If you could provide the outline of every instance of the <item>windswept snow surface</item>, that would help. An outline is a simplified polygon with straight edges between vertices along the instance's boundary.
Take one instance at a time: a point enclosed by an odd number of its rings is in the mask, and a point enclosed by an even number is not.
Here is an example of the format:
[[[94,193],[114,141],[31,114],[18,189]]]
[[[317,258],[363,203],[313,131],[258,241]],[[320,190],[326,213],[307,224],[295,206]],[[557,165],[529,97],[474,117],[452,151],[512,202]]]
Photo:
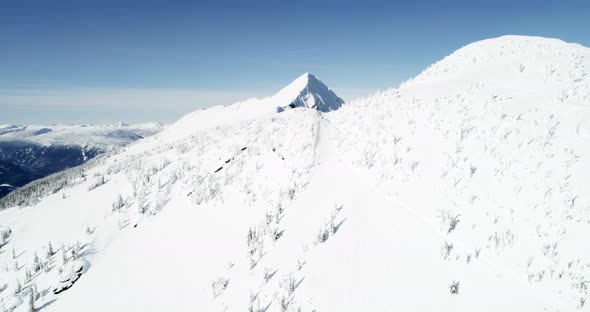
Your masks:
[[[76,185],[46,197],[34,206],[0,211],[1,233],[8,233],[0,258],[1,306],[17,305],[17,311],[26,311],[31,284],[42,294],[34,303],[44,311],[546,311],[589,311],[590,251],[584,244],[590,234],[590,142],[588,138],[590,49],[553,39],[510,36],[477,42],[464,47],[401,86],[350,103],[330,113],[299,107],[276,114],[271,104],[246,117],[244,103],[192,113],[162,133],[97,162]],[[73,250],[92,266],[71,288],[58,295],[42,292],[56,283],[65,249],[68,263]],[[25,270],[31,270],[35,252],[44,260],[49,240],[56,250],[43,270],[25,283]],[[17,279],[24,289],[14,296]]]

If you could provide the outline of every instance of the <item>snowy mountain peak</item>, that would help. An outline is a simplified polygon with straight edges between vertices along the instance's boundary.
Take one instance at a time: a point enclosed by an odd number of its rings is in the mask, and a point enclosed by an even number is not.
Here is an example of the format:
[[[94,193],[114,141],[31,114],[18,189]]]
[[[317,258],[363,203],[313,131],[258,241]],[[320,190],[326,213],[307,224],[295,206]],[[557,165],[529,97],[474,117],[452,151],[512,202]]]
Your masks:
[[[296,79],[290,84],[278,92],[274,97],[281,99],[285,99],[289,100],[286,107],[294,108],[297,107],[304,107],[319,110],[317,111],[327,112],[339,109],[344,102],[341,98],[340,98],[314,75],[309,73],[305,73]]]
[[[297,107],[308,108],[323,112],[329,112],[339,109],[345,102],[316,77],[309,73],[305,73],[273,95],[265,98],[254,98],[224,106],[216,106],[195,111],[186,115],[158,135],[145,142],[164,140],[174,141],[187,137],[205,129],[233,124],[267,116],[271,116]]]

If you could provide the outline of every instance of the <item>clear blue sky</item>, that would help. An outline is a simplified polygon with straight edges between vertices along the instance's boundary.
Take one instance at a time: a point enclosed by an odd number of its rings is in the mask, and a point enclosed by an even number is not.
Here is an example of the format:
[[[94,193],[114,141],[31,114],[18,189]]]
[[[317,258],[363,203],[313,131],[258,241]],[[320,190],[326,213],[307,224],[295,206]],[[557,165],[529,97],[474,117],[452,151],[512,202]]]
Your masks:
[[[195,109],[218,104],[227,104],[250,97],[270,95],[304,72],[312,72],[346,100],[378,90],[397,86],[401,82],[416,75],[427,66],[470,42],[508,34],[537,35],[557,38],[590,46],[590,1],[461,1],[298,1],[96,1],[16,1],[0,0],[0,124],[45,123],[100,123],[120,121],[133,122],[153,121],[170,122]]]

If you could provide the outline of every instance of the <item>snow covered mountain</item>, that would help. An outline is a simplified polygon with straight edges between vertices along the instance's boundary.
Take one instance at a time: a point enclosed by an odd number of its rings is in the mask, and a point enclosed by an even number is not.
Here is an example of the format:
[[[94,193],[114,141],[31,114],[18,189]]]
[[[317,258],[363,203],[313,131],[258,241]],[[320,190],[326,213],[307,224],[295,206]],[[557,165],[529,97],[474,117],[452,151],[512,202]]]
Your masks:
[[[115,125],[64,125],[38,126],[0,125],[0,198],[9,192],[34,180],[65,169],[79,165],[91,158],[103,153],[125,145],[131,142],[158,132],[164,127],[160,124],[153,123],[134,125],[128,125],[120,123]]]
[[[199,110],[188,114],[172,125],[157,138],[152,139],[155,143],[163,141],[172,141],[181,139],[203,130],[214,127],[232,125],[248,120],[274,115],[291,109],[303,107],[325,112],[336,110],[343,105],[344,101],[312,74],[306,73],[295,79],[292,83],[278,91],[275,95],[261,99],[255,98],[225,106],[216,106],[211,108]]]
[[[111,149],[114,147],[127,145],[128,143],[144,137],[150,136],[162,130],[165,127],[159,123],[149,123],[132,125],[128,125],[124,123],[119,123],[111,125],[53,125],[49,126],[27,125],[0,125],[0,141],[5,142],[17,141],[28,142],[43,145],[68,145],[89,146],[101,149]]]
[[[45,311],[406,311],[589,311],[590,252],[583,244],[590,235],[590,92],[590,49],[558,40],[533,37],[507,36],[473,43],[457,51],[398,88],[378,93],[328,112],[299,98],[301,89],[287,87],[275,96],[191,113],[162,132],[64,173],[39,180],[36,187],[21,188],[0,201],[0,205],[21,205],[0,211],[1,238],[0,271],[0,307],[22,311],[32,305]],[[295,101],[295,108],[281,111]]]
[[[297,79],[290,85],[279,92],[278,97],[283,96],[286,98],[292,98],[292,94],[297,94],[295,98],[286,106],[290,108],[301,107],[311,108],[323,112],[328,112],[339,109],[344,103],[338,96],[312,74],[306,73]],[[298,94],[296,90],[300,90]]]

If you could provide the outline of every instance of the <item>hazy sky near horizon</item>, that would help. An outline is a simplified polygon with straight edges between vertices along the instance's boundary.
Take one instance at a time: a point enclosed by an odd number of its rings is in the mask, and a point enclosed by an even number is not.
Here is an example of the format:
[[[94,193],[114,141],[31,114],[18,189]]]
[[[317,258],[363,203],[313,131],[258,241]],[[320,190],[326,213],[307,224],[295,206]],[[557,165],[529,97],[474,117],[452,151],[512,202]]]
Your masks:
[[[59,1],[0,1],[0,124],[20,124],[140,122],[155,121],[168,123],[195,109],[271,95],[304,72],[313,73],[346,100],[396,86],[419,73],[431,64],[470,42],[510,34],[545,36],[590,46],[590,1],[462,1],[290,1]]]

